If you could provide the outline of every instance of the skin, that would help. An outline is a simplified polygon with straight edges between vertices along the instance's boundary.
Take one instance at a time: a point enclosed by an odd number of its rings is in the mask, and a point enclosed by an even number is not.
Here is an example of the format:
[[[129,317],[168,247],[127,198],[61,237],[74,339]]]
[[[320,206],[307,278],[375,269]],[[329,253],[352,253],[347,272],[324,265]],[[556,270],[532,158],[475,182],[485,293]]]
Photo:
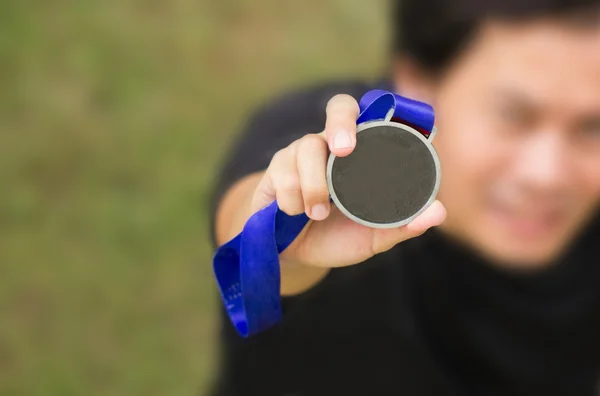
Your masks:
[[[595,213],[600,203],[600,28],[577,28],[558,21],[542,20],[518,24],[491,21],[485,24],[474,40],[442,75],[435,78],[421,73],[406,60],[398,60],[395,77],[401,94],[432,103],[436,110],[438,132],[434,144],[440,156],[443,176],[439,199],[409,225],[395,229],[373,229],[354,223],[329,204],[326,180],[326,160],[330,151],[339,156],[349,155],[355,147],[358,104],[348,95],[336,95],[328,104],[325,130],[317,134],[308,134],[277,153],[267,170],[248,176],[231,188],[222,201],[217,214],[217,239],[222,244],[239,233],[249,216],[277,199],[281,209],[292,216],[304,212],[312,219],[294,243],[281,255],[282,295],[299,294],[317,284],[331,268],[357,264],[439,224],[444,232],[461,241],[504,268],[527,270],[546,267],[560,256]]]
[[[542,20],[534,23],[516,24],[491,23],[485,26],[469,50],[448,71],[439,84],[431,89],[437,113],[437,123],[440,131],[434,144],[439,154],[444,173],[439,198],[445,204],[449,215],[442,229],[472,247],[500,266],[520,270],[540,269],[552,264],[562,255],[598,209],[600,201],[600,27],[580,29],[550,21]]]

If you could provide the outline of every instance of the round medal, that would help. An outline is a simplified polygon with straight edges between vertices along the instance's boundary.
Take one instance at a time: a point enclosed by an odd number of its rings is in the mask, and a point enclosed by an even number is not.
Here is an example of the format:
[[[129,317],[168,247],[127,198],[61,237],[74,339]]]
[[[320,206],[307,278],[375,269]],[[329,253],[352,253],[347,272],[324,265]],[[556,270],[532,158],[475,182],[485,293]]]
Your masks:
[[[360,124],[357,129],[357,144],[353,152],[344,158],[331,154],[328,161],[327,180],[331,197],[335,204],[346,216],[360,224],[375,228],[391,228],[406,225],[434,201],[440,186],[440,165],[438,156],[431,143],[434,133],[426,137],[412,127],[393,121],[377,121]]]

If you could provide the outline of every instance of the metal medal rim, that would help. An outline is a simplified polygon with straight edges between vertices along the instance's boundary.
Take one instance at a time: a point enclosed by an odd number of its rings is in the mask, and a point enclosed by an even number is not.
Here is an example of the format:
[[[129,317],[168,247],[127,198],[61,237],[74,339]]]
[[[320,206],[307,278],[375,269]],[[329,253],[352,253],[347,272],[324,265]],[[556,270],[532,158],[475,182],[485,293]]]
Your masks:
[[[435,201],[440,187],[441,177],[441,170],[439,158],[431,142],[434,132],[434,130],[428,139],[421,133],[409,126],[395,122],[385,121],[368,121],[357,126],[357,134],[361,133],[380,126],[391,126],[412,134],[422,141],[429,151],[433,159],[435,168],[435,184],[433,189],[429,198],[422,208],[413,215],[406,219],[391,223],[375,223],[359,218],[346,209],[337,196],[333,187],[332,174],[333,165],[337,156],[332,153],[329,156],[327,166],[327,182],[330,195],[333,201],[343,214],[355,222],[368,227],[375,228],[397,228],[408,224],[413,220]]]

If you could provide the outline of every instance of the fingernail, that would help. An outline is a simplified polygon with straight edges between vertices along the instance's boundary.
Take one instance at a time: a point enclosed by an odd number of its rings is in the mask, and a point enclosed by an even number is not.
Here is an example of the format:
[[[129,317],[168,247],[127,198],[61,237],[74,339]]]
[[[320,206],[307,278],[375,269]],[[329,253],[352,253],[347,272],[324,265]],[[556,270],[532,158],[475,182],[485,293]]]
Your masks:
[[[342,149],[351,148],[352,146],[352,142],[350,134],[345,130],[340,130],[335,134],[334,138],[333,145],[335,149]]]
[[[313,206],[311,210],[311,218],[315,220],[322,220],[326,218],[328,213],[327,214],[327,209],[325,205],[321,204],[316,204],[318,205]]]

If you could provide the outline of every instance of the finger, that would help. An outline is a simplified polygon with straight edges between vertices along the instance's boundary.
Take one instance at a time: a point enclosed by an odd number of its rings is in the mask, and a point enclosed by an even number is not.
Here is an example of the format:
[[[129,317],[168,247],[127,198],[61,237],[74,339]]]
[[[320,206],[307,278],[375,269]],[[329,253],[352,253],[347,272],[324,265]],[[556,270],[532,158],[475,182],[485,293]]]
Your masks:
[[[446,210],[441,202],[436,200],[422,213],[410,223],[406,227],[409,232],[414,233],[418,235],[422,234],[430,228],[440,225],[445,219],[447,214]]]
[[[330,208],[329,199],[329,193],[326,178],[326,165],[328,153],[327,144],[323,137],[319,135],[314,134],[306,136],[299,141],[296,150],[296,160],[304,204],[305,211],[309,217],[315,220],[323,220],[328,216]]]
[[[291,146],[276,154],[272,161],[267,173],[274,188],[277,202],[280,209],[289,215],[297,215],[304,212],[304,204],[298,171],[296,164],[295,153],[293,146]]]
[[[254,213],[266,207],[276,200],[275,189],[272,184],[271,179],[267,172],[265,172],[258,184],[255,191],[252,201],[251,206],[251,213]]]
[[[446,211],[444,207],[440,202],[436,200],[422,213],[409,224],[402,227],[391,229],[375,229],[373,236],[373,253],[377,254],[388,250],[397,244],[411,238],[419,236],[432,227],[440,225],[446,219]]]
[[[343,94],[335,95],[328,103],[326,109],[327,117],[325,129],[325,133],[330,150],[337,156],[345,156],[351,153],[356,144],[356,121],[359,115],[359,107],[357,102],[353,97]]]

